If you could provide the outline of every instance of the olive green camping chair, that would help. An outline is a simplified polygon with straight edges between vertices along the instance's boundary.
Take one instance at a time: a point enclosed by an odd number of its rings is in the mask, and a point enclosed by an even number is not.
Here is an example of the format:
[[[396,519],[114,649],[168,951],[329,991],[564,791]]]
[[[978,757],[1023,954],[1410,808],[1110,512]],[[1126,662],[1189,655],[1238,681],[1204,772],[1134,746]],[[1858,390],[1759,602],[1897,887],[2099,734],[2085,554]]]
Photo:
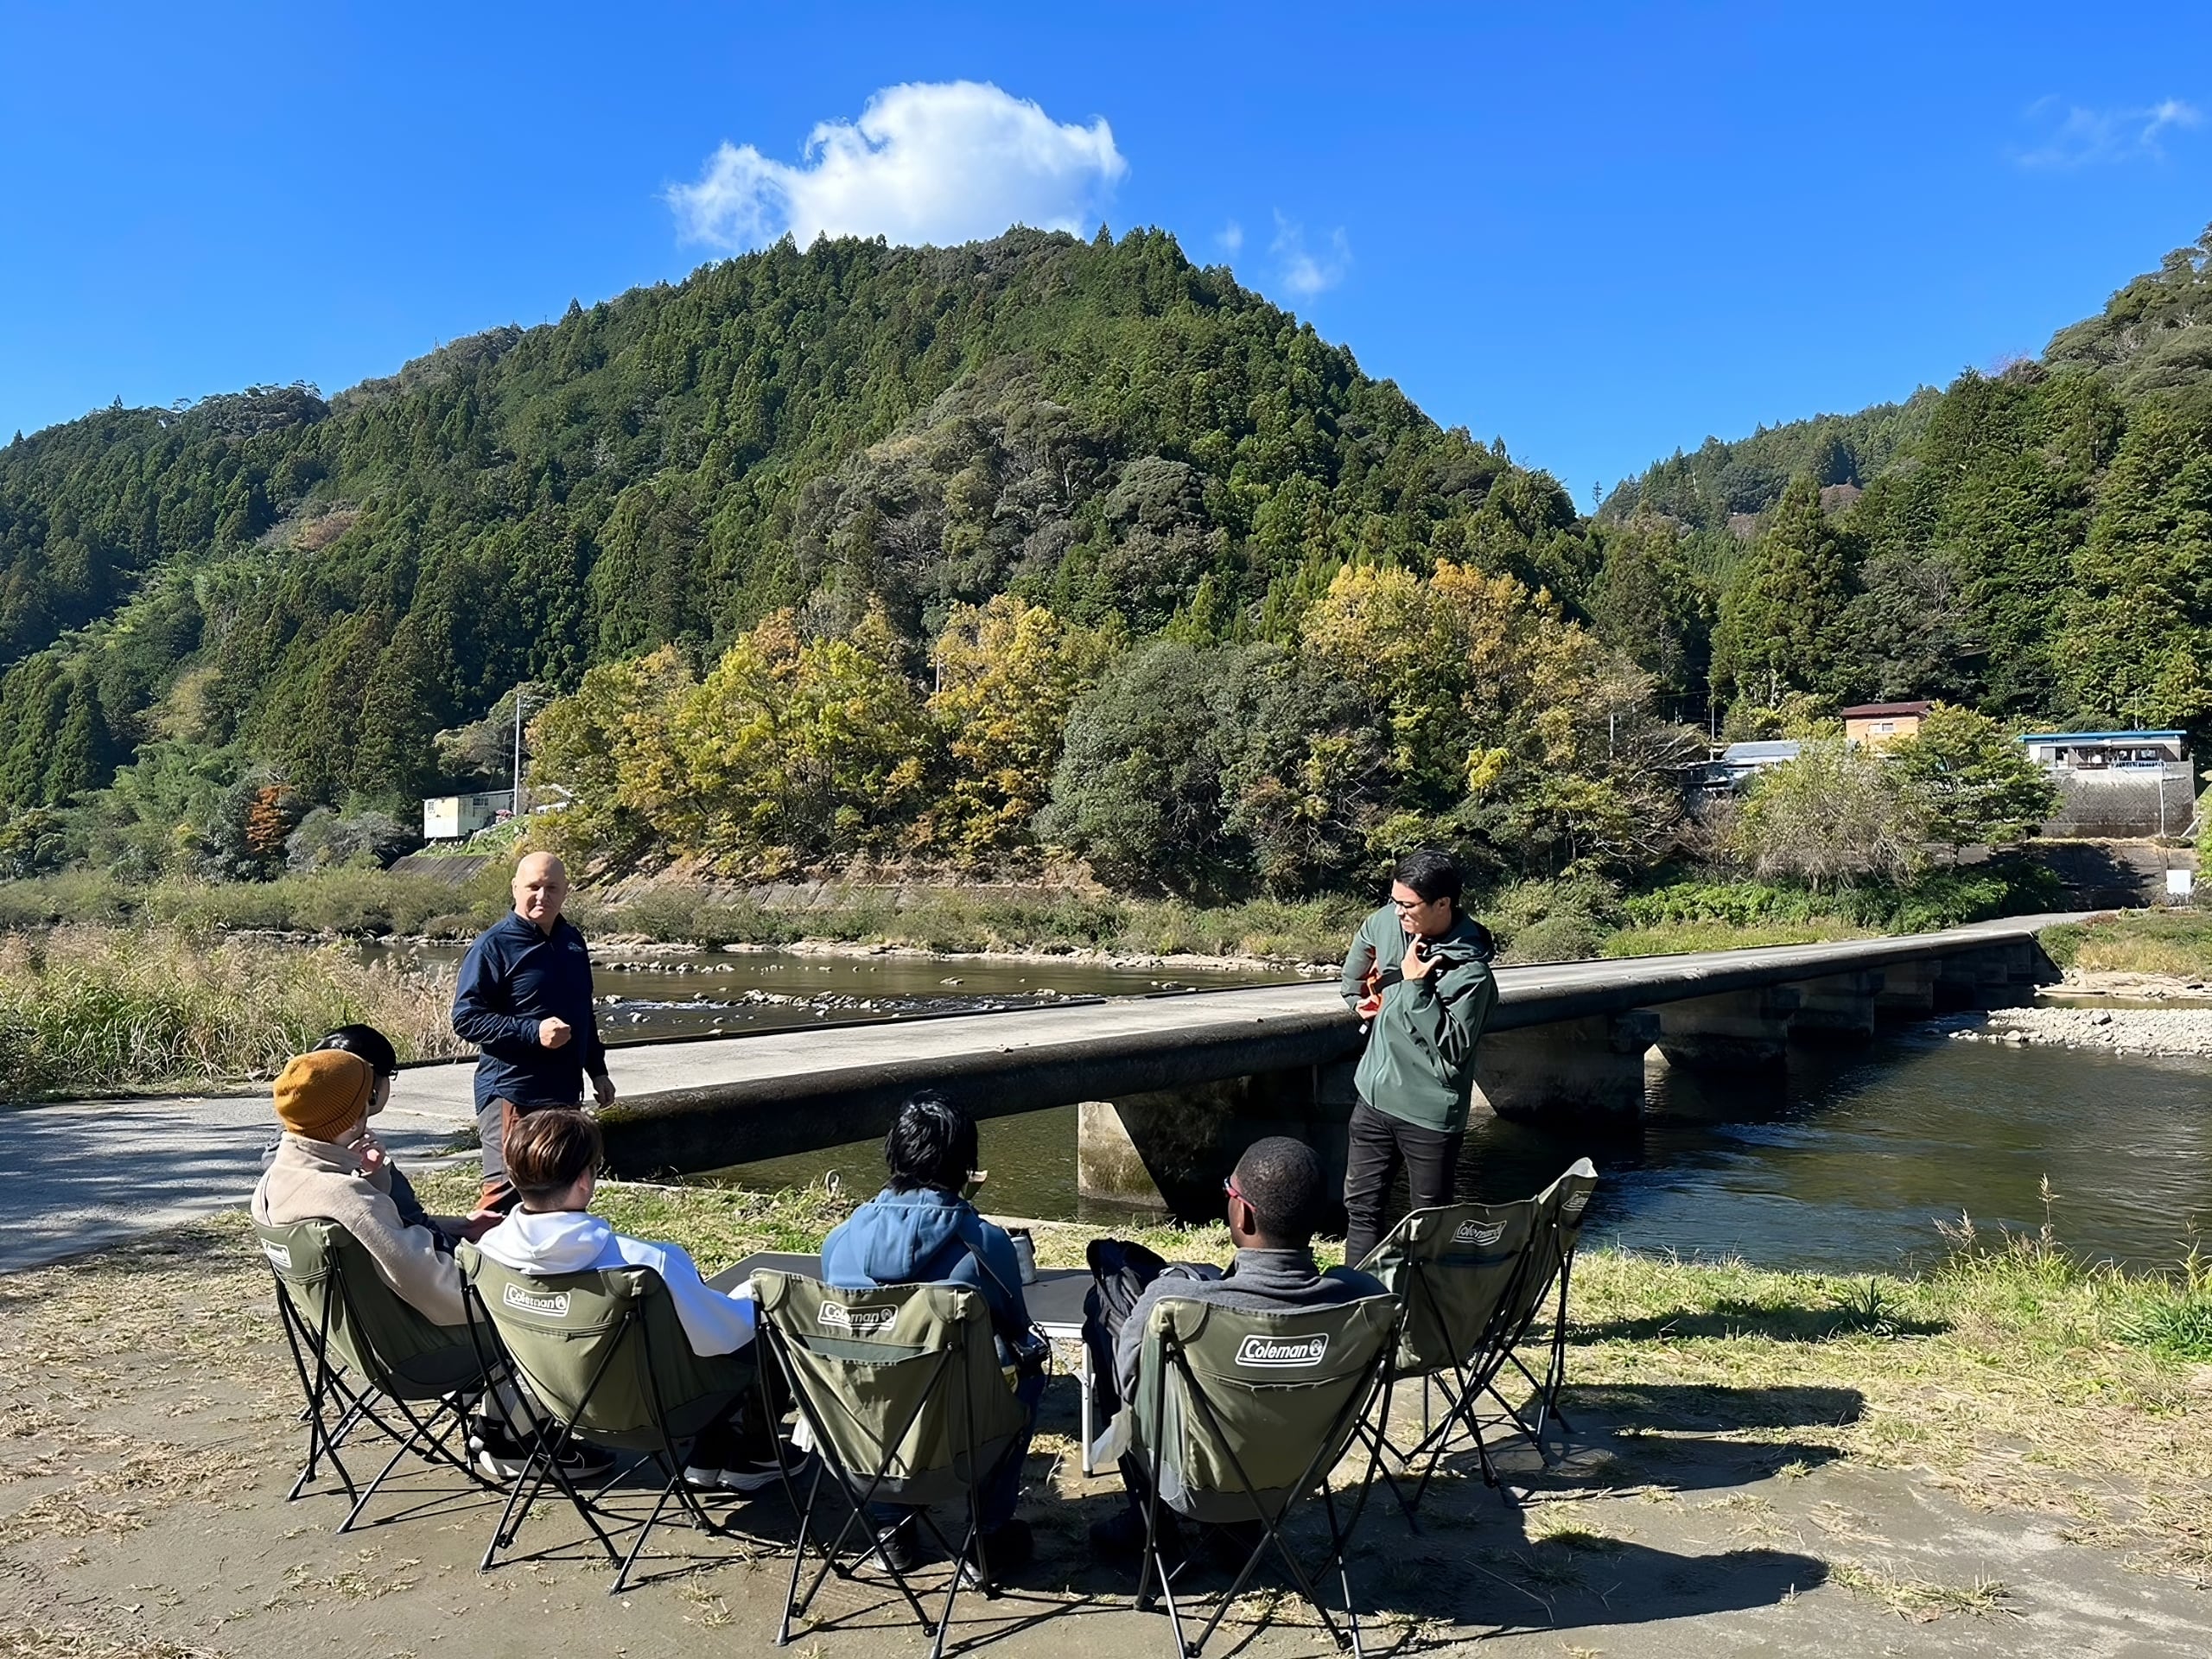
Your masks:
[[[437,1325],[397,1294],[382,1277],[367,1249],[337,1222],[316,1219],[281,1226],[255,1224],[258,1244],[275,1276],[279,1318],[305,1398],[308,1442],[307,1460],[287,1497],[298,1500],[327,1461],[353,1504],[339,1531],[353,1527],[384,1481],[410,1452],[476,1478],[467,1453],[467,1412],[490,1388],[486,1366],[466,1327]],[[359,1487],[340,1455],[340,1445],[365,1422],[397,1444],[376,1478]]]
[[[635,1267],[539,1275],[512,1269],[468,1244],[456,1253],[467,1288],[474,1330],[500,1355],[541,1423],[480,1567],[487,1571],[513,1541],[550,1478],[619,1568],[609,1593],[623,1592],[650,1535],[672,1501],[695,1526],[716,1538],[734,1535],[734,1529],[712,1516],[683,1477],[689,1451],[701,1433],[724,1418],[741,1395],[759,1387],[759,1368],[751,1348],[731,1355],[701,1356],[692,1350],[664,1282],[649,1268]],[[603,1502],[620,1473],[588,1493],[562,1468],[561,1455],[575,1440],[640,1455],[664,1480],[626,1555],[618,1549],[605,1523],[631,1524]]]
[[[1197,1300],[1164,1299],[1147,1316],[1134,1397],[1116,1418],[1102,1448],[1110,1456],[1135,1453],[1147,1471],[1146,1541],[1139,1567],[1138,1610],[1149,1608],[1155,1579],[1179,1659],[1195,1659],[1273,1545],[1294,1588],[1307,1600],[1338,1646],[1360,1654],[1360,1633],[1344,1558],[1379,1463],[1374,1441],[1349,1507],[1341,1510],[1329,1478],[1371,1408],[1387,1410],[1389,1362],[1402,1313],[1398,1298],[1382,1294],[1319,1309],[1277,1313],[1244,1312]],[[1256,1524],[1260,1536],[1195,1640],[1187,1639],[1171,1574],[1159,1545],[1162,1505],[1205,1524]],[[1309,1572],[1283,1532],[1298,1502],[1318,1491],[1327,1522],[1329,1544],[1319,1564]],[[1343,1627],[1325,1606],[1315,1584],[1334,1570],[1343,1594]]]
[[[1459,1204],[1415,1211],[1403,1218],[1359,1266],[1402,1300],[1406,1312],[1390,1367],[1395,1382],[1420,1377],[1422,1407],[1421,1438],[1408,1449],[1393,1443],[1388,1417],[1376,1420],[1368,1432],[1405,1469],[1424,1465],[1410,1499],[1385,1467],[1384,1476],[1410,1523],[1438,1468],[1462,1434],[1472,1442],[1485,1484],[1499,1486],[1478,1406],[1506,1355],[1502,1341],[1514,1320],[1523,1319],[1518,1294],[1535,1258],[1530,1246],[1540,1232],[1540,1203],[1534,1199],[1498,1205]],[[1432,1389],[1442,1395],[1446,1409],[1440,1420],[1430,1421]]]
[[[1572,1273],[1586,1208],[1598,1185],[1599,1175],[1589,1159],[1579,1160],[1535,1199],[1537,1225],[1530,1241],[1528,1267],[1511,1299],[1500,1334],[1502,1362],[1484,1385],[1549,1461],[1544,1438],[1547,1425],[1555,1423],[1563,1433],[1573,1433],[1558,1404],[1564,1383],[1569,1298]],[[1535,1421],[1506,1400],[1495,1386],[1505,1363],[1510,1363],[1535,1392],[1530,1405]],[[1521,1353],[1539,1319],[1549,1313],[1542,1375],[1532,1372]]]
[[[868,1554],[876,1542],[865,1518],[874,1502],[909,1506],[954,1565],[941,1614],[934,1622],[903,1571],[886,1555],[879,1556],[938,1656],[970,1558],[987,1599],[999,1591],[981,1537],[979,1491],[1018,1443],[1029,1419],[1001,1370],[987,1305],[975,1290],[950,1284],[916,1284],[842,1290],[794,1274],[763,1269],[753,1275],[765,1336],[802,1414],[819,1459],[801,1510],[798,1542],[776,1641],[780,1647],[831,1573],[849,1580],[853,1569],[841,1556],[855,1526],[861,1527]],[[926,1511],[931,1503],[957,1503],[965,1510],[965,1531],[956,1547]],[[826,1479],[843,1497],[849,1511],[833,1538],[818,1514]],[[801,1580],[810,1542],[822,1551],[822,1561],[801,1593]]]

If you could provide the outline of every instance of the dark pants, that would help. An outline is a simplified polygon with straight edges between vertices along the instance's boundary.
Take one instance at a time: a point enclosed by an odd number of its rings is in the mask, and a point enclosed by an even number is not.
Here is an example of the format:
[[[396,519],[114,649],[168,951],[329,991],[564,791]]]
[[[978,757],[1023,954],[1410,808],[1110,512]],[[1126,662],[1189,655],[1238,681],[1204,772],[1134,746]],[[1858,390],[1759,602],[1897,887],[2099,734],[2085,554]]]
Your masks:
[[[1412,1209],[1431,1208],[1452,1202],[1464,1131],[1447,1133],[1419,1126],[1382,1113],[1361,1099],[1351,1115],[1344,1198],[1348,1217],[1345,1262],[1357,1268],[1388,1232],[1383,1215],[1392,1184],[1402,1165],[1407,1172]]]

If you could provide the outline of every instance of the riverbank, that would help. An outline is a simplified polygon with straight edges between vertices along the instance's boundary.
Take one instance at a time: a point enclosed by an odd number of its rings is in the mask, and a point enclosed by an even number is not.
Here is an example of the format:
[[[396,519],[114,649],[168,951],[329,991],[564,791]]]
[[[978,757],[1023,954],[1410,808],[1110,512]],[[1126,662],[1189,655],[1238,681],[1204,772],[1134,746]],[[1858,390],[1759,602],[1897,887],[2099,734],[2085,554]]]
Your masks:
[[[1548,1469],[1509,1447],[1500,1454],[1524,1502],[1503,1506],[1462,1467],[1439,1481],[1415,1533],[1379,1497],[1363,1522],[1351,1566],[1376,1646],[1430,1650],[1471,1640],[1509,1659],[1580,1651],[1669,1659],[1738,1650],[1874,1652],[1898,1647],[1921,1653],[2199,1650],[2212,1548],[2202,1517],[2212,1490],[2211,1325],[2201,1287],[2083,1271],[2035,1243],[1971,1253],[1924,1278],[1846,1278],[1590,1251],[1576,1268],[1566,1406],[1575,1428],[1566,1459]],[[459,1628],[479,1631],[486,1653],[531,1652],[548,1617],[576,1644],[612,1650],[760,1643],[772,1628],[783,1564],[676,1531],[658,1544],[647,1580],[618,1604],[604,1595],[608,1569],[553,1510],[531,1522],[538,1559],[484,1576],[474,1566],[498,1504],[428,1476],[406,1478],[356,1535],[334,1536],[335,1500],[282,1501],[298,1454],[297,1394],[244,1218],[233,1214],[0,1285],[0,1440],[11,1449],[0,1496],[0,1652],[16,1659],[184,1659],[349,1648],[418,1652]],[[991,1651],[1061,1659],[1134,1659],[1159,1650],[1161,1620],[1129,1611],[1128,1576],[1090,1561],[1082,1529],[1119,1503],[1117,1481],[1075,1471],[1071,1389],[1052,1388],[1026,1482],[1039,1556],[1006,1604],[963,1603],[959,1636],[997,1632]],[[816,1188],[758,1196],[607,1182],[596,1205],[622,1229],[683,1242],[710,1271],[759,1248],[811,1249],[851,1200]],[[830,1592],[840,1628],[805,1631],[804,1650],[835,1659],[880,1651],[893,1611],[856,1585]],[[1264,1593],[1241,1605],[1231,1624],[1271,1616],[1288,1651],[1312,1649],[1298,1609]],[[1227,1243],[1217,1230],[1144,1235],[1166,1255],[1219,1261]],[[1087,1230],[1043,1227],[1037,1240],[1046,1264],[1074,1264]],[[433,1208],[466,1201],[465,1175],[425,1179]],[[790,1522],[766,1497],[739,1512],[772,1535]]]
[[[2212,1008],[2082,1007],[2043,1006],[1993,1011],[1981,1025],[1952,1031],[1953,1039],[2101,1050],[2133,1056],[2212,1057]]]

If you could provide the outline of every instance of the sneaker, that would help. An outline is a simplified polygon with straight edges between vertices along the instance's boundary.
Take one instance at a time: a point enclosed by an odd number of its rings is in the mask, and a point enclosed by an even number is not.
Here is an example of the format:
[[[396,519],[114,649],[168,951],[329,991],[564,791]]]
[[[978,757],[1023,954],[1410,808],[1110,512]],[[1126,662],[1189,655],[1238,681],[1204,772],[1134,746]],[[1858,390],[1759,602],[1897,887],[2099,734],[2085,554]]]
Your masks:
[[[973,1541],[962,1568],[968,1582],[972,1585],[982,1581],[982,1565],[987,1562],[991,1582],[1002,1581],[1008,1574],[1020,1571],[1028,1565],[1034,1556],[1034,1536],[1028,1522],[1013,1517]]]
[[[486,1424],[480,1435],[471,1435],[471,1446],[479,1470],[490,1478],[512,1480],[522,1476],[535,1450],[535,1434],[529,1441],[519,1439],[498,1425]],[[613,1473],[614,1457],[602,1448],[571,1438],[558,1459],[560,1468],[570,1483],[595,1483]]]
[[[902,1575],[914,1571],[926,1563],[919,1524],[910,1516],[891,1526],[877,1529],[873,1545],[855,1565],[864,1570],[890,1570]]]
[[[1145,1516],[1139,1510],[1126,1503],[1108,1518],[1090,1525],[1088,1535],[1092,1552],[1103,1560],[1123,1565],[1136,1563],[1142,1555],[1146,1535]],[[1180,1529],[1175,1516],[1163,1508],[1159,1517],[1159,1547],[1171,1570],[1180,1563],[1184,1553]]]
[[[787,1441],[784,1445],[781,1464],[774,1452],[730,1464],[721,1471],[720,1484],[722,1490],[742,1493],[752,1493],[779,1484],[785,1469],[796,1474],[808,1461],[807,1456]]]

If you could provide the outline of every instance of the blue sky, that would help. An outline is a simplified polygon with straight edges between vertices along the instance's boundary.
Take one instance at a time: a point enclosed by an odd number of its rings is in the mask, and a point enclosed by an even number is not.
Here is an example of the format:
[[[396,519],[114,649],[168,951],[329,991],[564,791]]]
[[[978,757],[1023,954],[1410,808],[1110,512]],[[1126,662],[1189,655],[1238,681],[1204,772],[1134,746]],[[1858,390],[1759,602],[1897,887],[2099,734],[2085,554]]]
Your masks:
[[[2152,41],[2120,14],[2051,5],[1820,8],[1754,4],[1389,8],[753,6],[80,6],[0,1],[0,431],[35,429],[111,401],[161,404],[261,381],[312,380],[332,391],[461,334],[685,272],[779,224],[877,220],[896,239],[991,212],[1160,226],[1313,322],[1432,412],[1557,474],[1579,497],[1704,435],[1878,401],[2025,353],[2212,220],[2212,9],[2167,8]],[[1007,95],[946,94],[964,80]]]

